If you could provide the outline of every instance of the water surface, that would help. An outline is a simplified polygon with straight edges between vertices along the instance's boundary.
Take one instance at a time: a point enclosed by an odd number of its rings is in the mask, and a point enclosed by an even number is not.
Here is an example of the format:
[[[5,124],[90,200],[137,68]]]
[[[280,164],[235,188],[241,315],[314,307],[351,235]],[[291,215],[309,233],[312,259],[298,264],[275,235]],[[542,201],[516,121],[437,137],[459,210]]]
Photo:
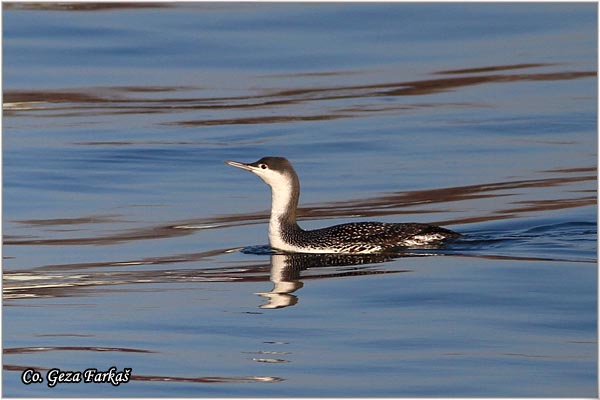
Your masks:
[[[4,3],[3,394],[10,397],[116,396],[120,397],[475,396],[597,397],[597,42],[596,4],[224,4],[67,4]],[[266,155],[283,155],[293,162],[302,183],[300,222],[305,229],[361,220],[438,223],[465,234],[449,247],[367,257],[286,255],[270,252],[266,244],[270,194],[260,179],[222,163],[226,159],[250,162]],[[114,387],[109,384],[22,384],[24,369],[82,371],[88,368],[106,369],[132,368],[131,382]]]

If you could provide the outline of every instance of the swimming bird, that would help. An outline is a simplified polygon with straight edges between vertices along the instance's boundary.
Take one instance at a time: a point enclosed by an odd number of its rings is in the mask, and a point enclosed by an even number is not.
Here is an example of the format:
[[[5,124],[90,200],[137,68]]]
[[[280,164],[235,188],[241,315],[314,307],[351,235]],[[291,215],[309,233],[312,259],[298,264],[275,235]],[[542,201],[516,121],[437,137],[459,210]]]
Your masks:
[[[249,171],[255,174],[271,187],[272,201],[269,228],[269,241],[272,248],[281,251],[295,253],[330,253],[357,254],[378,253],[397,250],[404,248],[427,247],[434,247],[449,239],[458,238],[460,234],[438,226],[420,223],[400,223],[362,222],[348,223],[315,230],[304,230],[297,224],[296,215],[300,192],[299,179],[291,163],[284,157],[264,157],[259,160],[249,164],[228,160],[224,163]]]

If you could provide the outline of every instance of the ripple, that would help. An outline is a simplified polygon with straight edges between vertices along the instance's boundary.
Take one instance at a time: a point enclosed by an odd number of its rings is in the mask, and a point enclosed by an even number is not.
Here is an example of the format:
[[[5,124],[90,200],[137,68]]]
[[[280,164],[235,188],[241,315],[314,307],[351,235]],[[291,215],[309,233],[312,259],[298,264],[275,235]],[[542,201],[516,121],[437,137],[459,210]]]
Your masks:
[[[113,352],[136,353],[157,353],[154,351],[130,348],[110,347],[80,346],[46,346],[42,347],[38,346],[39,347],[28,347],[8,348],[4,348],[3,351],[4,355],[20,354],[55,351],[81,351],[104,352]]]
[[[570,173],[565,176],[486,183],[473,185],[413,191],[404,191],[370,198],[340,201],[322,204],[302,206],[298,210],[299,220],[348,217],[367,217],[411,214],[433,214],[441,211],[433,207],[443,207],[446,212],[452,207],[458,208],[460,203],[476,200],[513,196],[532,188],[561,187],[579,183],[596,181],[596,175],[574,175]],[[253,213],[211,217],[193,220],[177,221],[162,225],[151,226],[122,231],[106,236],[62,238],[24,237],[5,235],[4,245],[110,245],[133,241],[175,237],[191,235],[197,230],[220,229],[268,222],[269,212],[257,212]],[[597,196],[586,196],[582,194],[578,197],[557,198],[561,192],[554,192],[555,198],[522,200],[514,201],[512,207],[495,210],[484,214],[430,221],[437,225],[469,224],[515,218],[526,213],[582,207],[596,204]],[[26,224],[50,226],[63,224],[66,219],[24,220],[15,222]],[[72,217],[65,221],[97,221],[97,216]],[[262,251],[249,247],[246,251]],[[508,190],[515,191],[509,194]]]
[[[526,81],[556,81],[591,78],[598,74],[594,71],[559,71],[544,73],[498,74],[484,75],[480,73],[556,65],[555,64],[521,64],[483,67],[450,71],[433,72],[433,74],[461,74],[465,76],[382,83],[366,85],[326,86],[277,90],[232,97],[203,97],[199,94],[193,97],[181,98],[180,93],[184,91],[196,92],[199,88],[175,86],[147,87],[122,86],[44,91],[18,90],[7,90],[4,94],[4,109],[7,116],[32,113],[57,118],[84,116],[135,114],[171,114],[186,111],[236,110],[245,109],[254,111],[253,115],[222,118],[203,118],[161,122],[160,124],[195,127],[200,126],[212,126],[270,124],[304,121],[323,121],[347,118],[367,117],[375,114],[388,113],[425,107],[449,107],[447,103],[422,103],[394,105],[382,108],[372,107],[349,109],[333,105],[329,107],[321,106],[316,113],[300,114],[286,110],[274,116],[273,106],[294,105],[293,110],[298,110],[299,103],[325,102],[355,99],[422,95],[449,91],[468,86]],[[461,104],[468,109],[484,104]],[[269,108],[268,114],[258,115],[264,108]],[[156,98],[156,94],[162,94],[163,98]]]

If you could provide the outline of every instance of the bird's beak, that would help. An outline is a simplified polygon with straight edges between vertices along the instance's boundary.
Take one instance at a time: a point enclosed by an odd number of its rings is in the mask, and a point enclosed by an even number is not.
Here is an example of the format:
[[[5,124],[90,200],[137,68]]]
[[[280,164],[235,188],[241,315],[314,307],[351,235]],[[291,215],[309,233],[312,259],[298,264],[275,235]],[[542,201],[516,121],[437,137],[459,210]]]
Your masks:
[[[234,161],[226,160],[225,163],[234,167],[250,171],[252,171],[253,168],[250,165]]]

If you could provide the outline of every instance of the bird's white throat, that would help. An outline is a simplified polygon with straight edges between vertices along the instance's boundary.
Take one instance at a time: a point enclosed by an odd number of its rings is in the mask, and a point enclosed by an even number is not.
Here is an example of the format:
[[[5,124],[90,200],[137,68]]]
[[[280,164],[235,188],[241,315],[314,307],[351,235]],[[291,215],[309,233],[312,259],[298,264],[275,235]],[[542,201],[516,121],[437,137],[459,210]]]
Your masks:
[[[278,179],[271,179],[268,183],[271,188],[272,199],[271,212],[269,226],[269,239],[271,247],[283,250],[288,250],[289,245],[283,240],[282,235],[285,226],[296,225],[296,210],[298,202],[299,188],[292,176],[280,174]]]

